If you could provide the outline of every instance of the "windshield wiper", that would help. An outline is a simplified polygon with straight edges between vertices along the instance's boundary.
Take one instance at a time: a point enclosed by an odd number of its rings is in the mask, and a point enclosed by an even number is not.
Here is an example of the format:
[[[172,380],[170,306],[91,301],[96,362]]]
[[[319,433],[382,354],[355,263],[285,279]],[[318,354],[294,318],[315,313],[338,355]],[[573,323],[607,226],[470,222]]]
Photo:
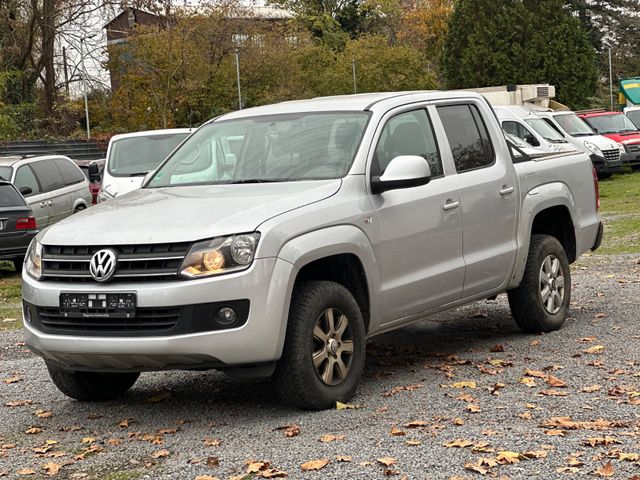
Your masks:
[[[262,183],[266,183],[281,182],[285,180],[280,179],[241,179],[243,180],[239,180],[228,182],[228,184],[247,184]]]
[[[141,176],[145,176],[150,171],[142,171],[144,172],[139,172],[127,173],[126,176],[130,177]]]

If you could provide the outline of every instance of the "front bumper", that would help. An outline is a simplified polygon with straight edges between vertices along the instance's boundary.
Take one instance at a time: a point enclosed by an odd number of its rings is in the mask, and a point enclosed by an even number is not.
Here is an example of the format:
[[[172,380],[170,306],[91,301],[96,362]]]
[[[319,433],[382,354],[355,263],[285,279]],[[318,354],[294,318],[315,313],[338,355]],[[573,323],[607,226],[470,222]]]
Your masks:
[[[150,335],[107,336],[45,333],[24,318],[24,334],[26,345],[47,361],[71,370],[108,371],[139,371],[181,368],[208,368],[265,364],[275,361],[280,357],[284,340],[292,283],[295,276],[294,266],[284,260],[269,258],[256,260],[250,269],[246,271],[202,280],[113,285],[92,283],[73,284],[36,281],[27,275],[23,274],[23,298],[26,303],[40,307],[59,307],[60,292],[84,292],[99,293],[133,291],[137,294],[138,308],[155,308],[221,302],[242,298],[249,300],[251,308],[246,323],[238,328],[164,336]]]
[[[598,174],[611,174],[616,173],[621,171],[623,163],[621,157],[617,160],[610,160],[600,156],[591,153],[590,158],[595,169]]]
[[[636,167],[640,166],[640,152],[628,152],[620,156],[622,160],[622,161],[625,166]]]

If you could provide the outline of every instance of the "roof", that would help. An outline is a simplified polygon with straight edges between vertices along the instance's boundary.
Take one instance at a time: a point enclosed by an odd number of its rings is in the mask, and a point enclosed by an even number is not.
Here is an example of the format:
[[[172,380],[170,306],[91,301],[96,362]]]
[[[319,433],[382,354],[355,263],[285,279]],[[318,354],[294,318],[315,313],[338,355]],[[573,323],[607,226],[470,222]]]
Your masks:
[[[432,90],[426,91],[382,92],[346,95],[322,97],[284,102],[241,110],[226,114],[219,118],[224,120],[265,115],[310,112],[331,112],[366,111],[383,102],[398,103],[406,103],[463,97],[482,98],[478,93],[466,91],[442,91]]]
[[[582,113],[578,115],[582,118],[589,118],[601,116],[622,115],[624,114],[622,112],[612,111],[606,111],[604,112],[600,112]]]
[[[35,161],[51,159],[58,158],[64,158],[73,161],[68,157],[64,155],[52,154],[50,155],[39,155],[20,157],[22,156],[10,156],[0,157],[0,166],[12,166],[18,163],[24,164],[27,163],[31,163]]]
[[[126,138],[130,138],[148,136],[165,135],[176,134],[189,133],[195,130],[194,128],[176,128],[174,129],[163,129],[153,130],[134,132],[127,133],[114,135],[111,139],[112,141],[121,139]]]
[[[164,16],[141,9],[132,7],[126,7],[108,22],[103,25],[102,28],[106,28],[113,23],[124,14],[129,12],[130,11],[137,12],[135,11],[140,12],[159,18],[164,18],[162,17]]]

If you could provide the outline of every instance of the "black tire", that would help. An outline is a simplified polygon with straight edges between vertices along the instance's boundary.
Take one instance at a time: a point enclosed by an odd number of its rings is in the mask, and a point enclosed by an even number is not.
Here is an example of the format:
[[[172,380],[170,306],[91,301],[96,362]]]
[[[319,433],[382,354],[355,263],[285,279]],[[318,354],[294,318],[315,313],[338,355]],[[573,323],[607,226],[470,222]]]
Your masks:
[[[526,332],[533,333],[548,332],[560,329],[566,320],[571,294],[571,281],[569,264],[566,253],[562,245],[555,237],[547,235],[532,235],[525,271],[521,284],[517,288],[508,291],[508,298],[511,311],[518,326]],[[562,285],[561,301],[550,301],[554,304],[549,308],[547,302],[543,302],[543,263],[548,257],[558,259],[563,281],[555,282],[555,290],[559,294],[555,298],[560,300],[560,289]],[[550,287],[553,293],[554,288]]]
[[[78,213],[86,209],[87,208],[83,205],[80,205],[75,208],[74,213]]]
[[[24,258],[17,258],[12,260],[16,272],[21,273],[23,268],[24,260]]]
[[[337,401],[345,402],[352,398],[356,391],[365,364],[366,342],[366,333],[361,311],[352,294],[342,285],[328,281],[313,281],[299,284],[295,288],[293,293],[284,348],[275,373],[275,380],[278,394],[283,401],[299,408],[310,410],[319,410],[335,407]],[[327,311],[332,311],[331,315],[339,314],[339,319],[334,321],[337,328],[346,316],[348,326],[340,336],[325,337],[326,351],[326,363],[323,359],[324,368],[318,367],[333,378],[335,373],[338,384],[328,384],[323,381],[314,364],[313,355],[322,349],[322,343],[313,333],[317,323],[326,320]],[[331,337],[337,346],[350,344],[353,353],[331,352]],[[343,376],[335,363],[337,358],[346,366],[346,372]]]
[[[107,373],[89,372],[69,371],[51,365],[47,365],[50,377],[55,385],[62,393],[71,398],[82,401],[103,401],[115,399],[123,395],[134,385],[140,374],[138,373]]]

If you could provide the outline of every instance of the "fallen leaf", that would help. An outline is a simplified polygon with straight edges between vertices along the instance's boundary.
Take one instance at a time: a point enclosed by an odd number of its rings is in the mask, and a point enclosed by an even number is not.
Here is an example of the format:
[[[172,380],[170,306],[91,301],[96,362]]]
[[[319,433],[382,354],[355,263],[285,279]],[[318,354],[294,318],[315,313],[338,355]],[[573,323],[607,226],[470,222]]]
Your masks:
[[[518,463],[526,457],[517,452],[509,451],[502,451],[497,454],[496,461],[500,464],[513,464]]]
[[[566,382],[550,374],[548,374],[545,380],[547,384],[553,387],[559,388],[563,388],[567,386]]]
[[[339,462],[351,462],[353,457],[344,455],[339,455],[337,456],[336,457],[336,461]]]
[[[127,428],[130,426],[130,422],[134,421],[133,420],[132,418],[127,418],[118,423],[119,427],[123,428]]]
[[[520,379],[519,383],[523,384],[531,388],[535,387],[537,386],[535,381],[533,378],[529,377],[524,377]]]
[[[195,480],[221,480],[217,477],[211,476],[209,475],[199,475],[195,477]]]
[[[618,459],[622,461],[636,462],[640,461],[640,454],[636,453],[624,453],[620,452],[618,455]]]
[[[501,344],[497,344],[490,348],[490,352],[493,353],[504,352],[504,346]]]
[[[319,441],[323,443],[327,443],[340,440],[344,440],[346,438],[345,435],[344,435],[325,434],[320,437]]]
[[[540,391],[538,395],[541,396],[567,396],[567,392],[555,390],[551,389],[552,390],[544,390]]]
[[[591,386],[583,387],[581,390],[581,391],[586,393],[590,393],[601,390],[602,387],[599,385],[593,385]]]
[[[452,422],[454,425],[461,426],[465,423],[463,419],[459,418],[456,418],[452,420]]]
[[[413,420],[415,421],[411,421],[404,426],[407,428],[420,428],[428,426],[428,422],[421,420]]]
[[[471,413],[477,413],[481,412],[481,408],[477,405],[473,404],[468,404],[465,409]]]
[[[318,460],[313,460],[306,462],[301,465],[301,469],[304,471],[320,470],[330,463],[330,459],[316,459]]]
[[[548,429],[550,430],[546,430],[544,433],[549,436],[565,436],[565,434],[564,430],[558,429]]]
[[[604,465],[596,470],[595,474],[598,476],[607,477],[611,477],[613,476],[615,472],[613,467],[611,463],[611,460]]]
[[[210,438],[208,437],[204,439],[204,443],[205,447],[216,447],[221,445],[222,441],[220,439]]]
[[[460,389],[466,388],[473,389],[477,388],[476,383],[475,381],[462,381],[460,382],[456,382],[451,385],[451,387],[455,388]]]
[[[534,370],[528,370],[528,369],[524,371],[524,375],[529,377],[533,377],[537,378],[544,379],[548,376],[545,372]]]
[[[456,439],[452,441],[444,444],[445,447],[450,448],[465,448],[470,446],[474,443],[470,441],[465,439]]]
[[[30,475],[35,475],[36,471],[30,468],[25,468],[18,470],[16,473],[19,475],[27,476]]]
[[[42,466],[45,471],[47,475],[52,476],[57,475],[60,470],[62,467],[62,465],[53,462],[49,462]]]
[[[274,430],[278,430],[282,431],[286,438],[287,437],[294,437],[298,435],[300,433],[301,429],[299,425],[295,424],[290,424],[292,425],[289,425],[278,427]]]
[[[410,439],[405,441],[405,445],[410,446],[418,446],[422,444],[422,442],[418,440]]]
[[[82,438],[82,443],[86,443],[90,444],[96,441],[96,438],[94,437],[86,437]]]
[[[18,375],[16,375],[5,379],[3,379],[3,383],[8,384],[13,384],[19,382],[23,380],[23,377]]]
[[[270,463],[268,462],[260,462],[262,461],[254,462],[250,461],[248,462],[247,463],[247,473],[251,474],[256,473],[269,467]]]
[[[258,475],[263,478],[268,478],[287,477],[289,473],[273,468],[269,468],[259,472]]]
[[[363,407],[361,405],[344,403],[340,402],[336,402],[336,409],[339,410],[343,410],[358,409]]]
[[[535,459],[546,458],[548,454],[549,453],[545,450],[533,450],[535,451],[531,451],[523,452],[522,455],[527,458],[531,459]]]
[[[604,437],[591,437],[586,439],[583,443],[584,445],[588,445],[592,447],[601,446],[607,446],[615,444],[621,444],[622,442],[613,437],[606,436]]]
[[[54,415],[53,414],[51,411],[47,411],[40,409],[39,409],[34,412],[34,414],[39,418],[50,418]]]
[[[392,427],[390,431],[390,435],[395,436],[403,436],[407,433],[401,430],[396,427]]]
[[[387,467],[394,465],[398,462],[397,461],[396,459],[392,457],[381,457],[376,459],[377,462]]]
[[[25,430],[25,434],[38,434],[42,432],[43,430],[42,428],[38,427],[30,427],[29,429]]]
[[[168,457],[170,453],[168,450],[165,449],[154,452],[152,455],[153,458],[163,458]]]
[[[585,353],[590,354],[600,354],[604,352],[605,347],[601,345],[597,345],[582,351]]]
[[[14,401],[10,401],[5,403],[5,406],[10,407],[15,407],[31,405],[33,404],[33,400],[16,400]]]

